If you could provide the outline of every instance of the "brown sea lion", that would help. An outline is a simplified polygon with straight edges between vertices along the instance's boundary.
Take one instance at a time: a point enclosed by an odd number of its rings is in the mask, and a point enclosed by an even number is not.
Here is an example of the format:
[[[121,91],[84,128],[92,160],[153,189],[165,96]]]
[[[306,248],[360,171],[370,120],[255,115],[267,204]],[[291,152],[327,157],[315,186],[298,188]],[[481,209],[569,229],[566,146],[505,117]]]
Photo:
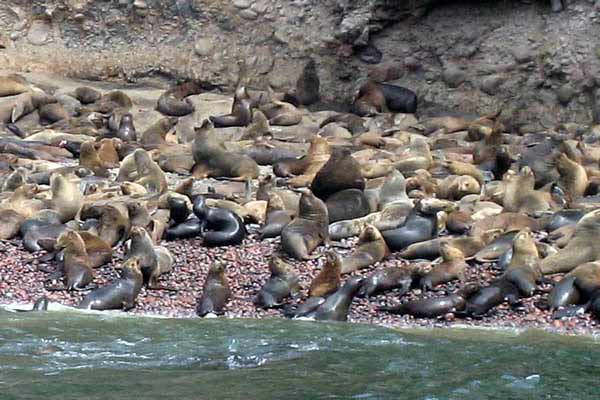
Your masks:
[[[406,176],[414,176],[417,170],[427,170],[433,165],[433,158],[430,151],[429,145],[423,137],[416,136],[411,138],[409,145],[403,148],[399,148],[396,152],[398,156],[398,161],[394,162],[394,167],[404,174]]]
[[[595,210],[590,212],[580,219],[576,226],[573,237],[565,247],[554,254],[548,256],[540,261],[540,269],[545,275],[571,271],[577,266],[590,261],[594,261],[600,258],[600,247],[596,239],[597,235],[600,235],[600,210]]]
[[[358,94],[352,105],[352,112],[362,117],[369,116],[373,116],[379,113],[388,112],[385,96],[381,87],[376,82],[369,80],[360,87]]]
[[[16,236],[19,232],[19,228],[24,221],[25,217],[17,212],[13,210],[9,209],[0,210],[0,240],[9,240]]]
[[[454,200],[458,200],[470,194],[479,194],[481,190],[481,187],[477,180],[471,176],[467,175],[450,175],[439,182],[438,187],[438,194],[440,198]]]
[[[152,160],[149,154],[145,151],[141,149],[137,149],[133,154],[137,172],[135,182],[145,187],[149,193],[162,194],[167,190],[168,186],[166,176],[158,164]]]
[[[202,294],[198,301],[196,308],[196,312],[198,316],[203,317],[209,314],[222,314],[224,311],[224,307],[231,296],[231,292],[225,272],[225,268],[223,264],[219,263],[215,263],[210,268],[204,284]]]
[[[54,173],[50,179],[51,199],[46,201],[45,203],[47,207],[56,211],[59,213],[62,222],[66,222],[72,220],[79,212],[83,203],[83,197],[78,184],[61,175]]]
[[[70,117],[68,113],[60,103],[53,103],[41,105],[38,109],[39,118],[42,125],[55,123],[55,122],[66,119]]]
[[[254,179],[258,177],[259,171],[258,166],[254,160],[247,156],[233,152],[227,151],[223,144],[216,136],[210,121],[205,120],[200,128],[196,128],[196,136],[193,143],[192,148],[193,157],[196,164],[192,172],[196,179],[202,179],[208,177],[227,177],[236,180],[241,180]]]
[[[450,233],[463,234],[469,231],[474,223],[474,221],[470,213],[465,212],[463,211],[457,210],[448,214],[446,221],[446,227]]]
[[[312,297],[324,297],[336,291],[340,285],[342,264],[339,256],[335,251],[331,250],[325,254],[325,262],[320,272],[312,281],[309,290],[309,295]]]
[[[564,191],[567,198],[567,202],[570,203],[582,197],[585,193],[588,183],[588,177],[585,168],[576,162],[571,160],[565,153],[561,153],[557,158],[556,162],[556,166],[560,176],[558,184]]]
[[[79,87],[75,89],[74,94],[75,98],[85,105],[97,102],[102,97],[102,93],[90,87]]]
[[[195,110],[192,104],[186,97],[193,95],[200,94],[202,91],[202,87],[198,82],[192,81],[188,81],[164,92],[159,98],[157,102],[157,110],[162,113],[169,116],[178,117],[184,116],[190,114]]]
[[[515,285],[519,290],[522,296],[529,297],[533,295],[536,288],[536,284],[542,277],[542,273],[539,266],[540,259],[537,247],[530,230],[526,229],[518,233],[513,240],[512,257],[507,269],[503,277]]]
[[[341,264],[342,262],[341,274],[349,273],[369,266],[381,261],[381,260],[390,254],[389,250],[382,235],[376,227],[368,223],[361,233],[355,249],[351,254],[346,257],[342,258]]]
[[[13,210],[26,218],[30,218],[39,211],[45,208],[44,202],[33,197],[39,192],[37,184],[26,184],[19,187],[7,198],[0,202],[0,210]]]
[[[326,139],[316,134],[311,140],[310,146],[306,156],[299,159],[284,159],[273,164],[273,170],[275,175],[279,177],[290,177],[295,175],[299,175],[298,177],[290,180],[290,185],[298,187],[305,186],[310,183],[316,174],[327,161],[331,153],[331,149]]]
[[[9,123],[14,123],[24,116],[28,115],[34,111],[40,106],[46,104],[55,103],[56,99],[52,96],[39,89],[33,89],[29,91],[15,96],[0,98],[0,122]]]
[[[12,96],[20,94],[29,91],[29,85],[26,79],[20,75],[16,74],[10,74],[12,75],[0,76],[0,97]]]
[[[594,261],[581,264],[565,275],[554,287],[549,295],[548,304],[552,310],[557,308],[588,301],[592,299],[600,288],[600,262]]]
[[[340,148],[333,151],[330,158],[316,174],[311,184],[311,189],[316,197],[325,200],[330,196],[345,189],[353,189],[364,190],[365,186],[365,181],[361,174],[360,167],[357,161],[353,158],[349,149],[345,148]]]
[[[55,245],[55,249],[59,250],[64,249],[64,259],[62,268],[62,272],[64,277],[64,288],[51,287],[46,287],[47,289],[66,290],[84,290],[91,282],[93,278],[93,272],[89,258],[86,250],[84,241],[78,233],[74,231],[67,231],[59,236]]]
[[[100,140],[97,150],[98,155],[104,166],[108,168],[119,168],[120,157],[118,151],[122,146],[121,140],[117,138],[106,138]]]
[[[103,177],[109,177],[110,173],[102,161],[98,153],[95,148],[93,141],[88,141],[81,144],[80,150],[79,165],[92,171],[96,176]]]
[[[431,271],[421,277],[420,284],[423,290],[431,290],[436,286],[457,279],[461,281],[464,280],[467,265],[465,261],[465,256],[461,250],[455,247],[453,247],[451,243],[446,241],[440,245],[440,251],[442,258],[442,263],[433,267]]]
[[[291,126],[299,124],[302,119],[302,113],[292,104],[285,102],[276,100],[272,100],[269,104],[261,106],[260,109],[268,119],[271,126]]]
[[[414,268],[396,267],[391,267],[389,268],[379,269],[366,277],[360,290],[359,295],[365,297],[371,297],[394,289],[398,289],[398,297],[401,297],[411,289],[416,272]]]
[[[357,295],[360,290],[363,281],[362,277],[353,276],[348,279],[341,288],[329,296],[327,298],[323,303],[318,306],[314,312],[307,315],[308,318],[313,318],[316,320],[347,321],[349,309],[354,297]]]
[[[154,145],[167,143],[166,142],[165,138],[168,132],[172,130],[177,123],[178,119],[174,117],[166,117],[159,120],[143,132],[140,139],[140,143],[143,145]]]
[[[301,195],[298,211],[298,216],[285,226],[281,233],[281,245],[284,251],[293,257],[300,260],[305,260],[310,258],[310,254],[320,243],[329,243],[328,224],[329,219],[327,208],[323,201],[314,196],[309,190],[305,190]]]
[[[119,90],[115,90],[106,93],[97,101],[81,110],[85,112],[97,112],[103,114],[108,114],[116,112],[123,112],[125,113],[133,107],[133,103],[130,97],[125,93]]]
[[[78,231],[78,233],[84,242],[86,251],[92,268],[98,268],[110,262],[112,258],[112,250],[111,246],[94,233],[86,231]]]
[[[109,205],[105,205],[98,208],[100,212],[100,223],[98,231],[98,236],[112,247],[126,240],[130,227],[128,216],[115,206]]]
[[[161,263],[153,242],[147,231],[143,227],[135,226],[130,229],[130,236],[131,242],[125,258],[126,260],[132,257],[139,257],[141,269],[144,279],[144,283],[151,289],[166,289],[158,284],[158,280],[161,275],[171,271],[172,262]]]
[[[285,209],[285,206],[280,196],[276,193],[269,193],[265,222],[260,229],[260,239],[279,236],[286,225],[291,222],[295,214],[295,211]]]

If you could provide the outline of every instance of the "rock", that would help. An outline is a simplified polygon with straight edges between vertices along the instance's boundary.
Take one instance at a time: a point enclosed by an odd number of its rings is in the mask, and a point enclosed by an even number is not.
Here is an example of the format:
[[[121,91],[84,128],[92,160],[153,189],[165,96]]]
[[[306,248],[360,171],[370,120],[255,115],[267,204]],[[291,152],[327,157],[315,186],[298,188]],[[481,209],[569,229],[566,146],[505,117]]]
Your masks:
[[[445,68],[442,74],[442,78],[445,83],[451,88],[456,88],[462,84],[466,79],[466,73],[459,68],[455,66],[450,66]]]
[[[561,105],[566,106],[572,100],[576,93],[575,88],[574,90],[573,86],[568,83],[566,83],[558,88],[556,91],[556,95],[558,100]]]
[[[396,80],[403,76],[403,68],[399,65],[391,63],[385,63],[378,66],[372,68],[369,72],[369,77],[373,80],[377,82],[386,82]]]
[[[28,32],[27,38],[30,43],[34,45],[43,45],[51,39],[51,35],[52,27],[50,21],[38,19],[39,20],[34,20]]]
[[[269,73],[273,67],[274,59],[271,51],[269,47],[263,46],[255,49],[254,54],[250,58],[250,64],[253,65],[256,72],[262,75]]]
[[[532,61],[535,57],[535,53],[530,48],[526,47],[517,47],[513,49],[512,54],[515,60],[520,63],[526,63]]]
[[[418,120],[416,118],[414,114],[410,114],[398,113],[393,116],[395,117],[394,118],[393,123],[395,128],[402,130],[408,129],[410,127],[418,124]]]
[[[359,59],[364,62],[370,64],[376,64],[380,63],[383,56],[382,52],[373,45],[372,44],[366,46],[362,48],[358,54]]]
[[[496,95],[500,86],[504,81],[503,77],[496,75],[492,75],[483,79],[483,80],[479,88],[485,93],[492,96]]]
[[[259,14],[255,11],[251,9],[244,9],[239,13],[241,17],[247,20],[253,20],[257,19],[258,15]]]
[[[206,56],[210,54],[214,47],[214,44],[211,39],[205,38],[200,38],[195,42],[194,49],[195,53],[199,56]]]
[[[148,8],[148,6],[145,0],[136,0],[133,2],[133,6],[137,9],[144,9]]]
[[[234,6],[235,7],[239,9],[245,9],[250,8],[251,4],[252,5],[251,1],[247,0],[233,0],[233,2],[232,2]]]

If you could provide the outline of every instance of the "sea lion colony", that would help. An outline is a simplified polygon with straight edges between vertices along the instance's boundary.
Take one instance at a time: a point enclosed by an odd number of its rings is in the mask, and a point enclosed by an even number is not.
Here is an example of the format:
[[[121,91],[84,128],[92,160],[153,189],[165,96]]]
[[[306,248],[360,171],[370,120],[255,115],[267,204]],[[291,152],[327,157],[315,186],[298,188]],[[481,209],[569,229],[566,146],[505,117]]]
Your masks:
[[[401,87],[369,81],[362,86],[347,113],[329,111],[321,104],[316,63],[309,61],[295,86],[285,93],[247,89],[241,76],[228,114],[198,116],[191,125],[188,117],[195,114],[193,97],[207,91],[194,80],[176,85],[156,99],[156,110],[164,115],[145,130],[136,130],[135,103],[123,90],[103,91],[81,86],[64,95],[41,89],[19,74],[0,76],[0,188],[0,237],[5,254],[21,254],[16,244],[34,253],[28,264],[39,281],[24,283],[22,274],[11,271],[0,283],[2,290],[16,290],[18,300],[34,294],[19,292],[19,285],[33,285],[33,292],[56,299],[58,291],[70,291],[59,298],[83,308],[132,310],[141,292],[169,298],[184,290],[188,307],[190,289],[196,293],[194,307],[198,315],[220,314],[241,294],[233,289],[246,279],[242,296],[260,309],[279,309],[286,316],[346,320],[354,298],[374,299],[371,309],[379,313],[408,314],[420,318],[483,318],[501,310],[562,318],[590,311],[600,318],[600,216],[600,147],[597,129],[566,124],[547,132],[516,134],[503,125],[500,112],[476,118],[447,115],[429,116],[417,114],[417,94]],[[258,265],[246,268],[245,260],[212,259],[212,251],[226,252],[233,247],[246,247],[261,242]],[[204,256],[202,280],[179,282],[177,276],[197,266],[180,254],[190,251]],[[257,273],[272,275],[267,281],[251,281]],[[122,272],[97,275],[113,265]]]

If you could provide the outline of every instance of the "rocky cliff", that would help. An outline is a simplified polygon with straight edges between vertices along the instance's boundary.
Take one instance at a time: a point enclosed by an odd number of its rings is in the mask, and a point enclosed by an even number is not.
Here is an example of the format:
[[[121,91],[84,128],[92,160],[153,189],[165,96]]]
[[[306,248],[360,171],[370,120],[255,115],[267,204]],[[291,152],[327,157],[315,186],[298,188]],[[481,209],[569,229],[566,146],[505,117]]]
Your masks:
[[[309,56],[317,61],[324,96],[330,101],[348,101],[367,76],[396,83],[415,90],[420,97],[420,113],[455,112],[481,114],[502,109],[504,118],[514,130],[528,131],[554,127],[561,122],[589,123],[600,116],[600,1],[570,1],[563,12],[553,13],[549,1],[318,0],[101,0],[3,0],[0,5],[0,69],[56,73],[91,80],[123,79],[133,82],[150,78],[165,86],[175,78],[195,77],[220,85],[231,86],[237,78],[240,58],[246,60],[252,84],[257,87],[273,86],[279,89],[290,86]]]

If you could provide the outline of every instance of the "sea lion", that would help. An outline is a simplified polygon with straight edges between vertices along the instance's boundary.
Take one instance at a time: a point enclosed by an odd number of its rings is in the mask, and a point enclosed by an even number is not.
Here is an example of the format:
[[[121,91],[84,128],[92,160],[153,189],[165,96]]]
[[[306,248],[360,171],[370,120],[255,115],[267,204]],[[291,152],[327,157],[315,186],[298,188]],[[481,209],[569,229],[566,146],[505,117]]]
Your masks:
[[[536,289],[536,283],[542,278],[542,274],[539,268],[539,254],[534,240],[529,230],[525,229],[517,234],[513,239],[512,254],[512,258],[503,278],[514,284],[518,288],[521,295],[527,297],[531,297]]]
[[[431,214],[420,212],[419,206],[415,206],[406,219],[405,223],[401,226],[395,229],[385,230],[381,232],[390,250],[395,251],[402,250],[412,244],[430,239],[437,234],[437,216],[435,213]]]
[[[358,189],[345,189],[334,194],[328,197],[325,203],[328,209],[329,223],[332,223],[343,220],[350,220],[366,216],[371,210],[368,200],[363,192]]]
[[[398,156],[398,161],[393,162],[393,166],[406,176],[412,176],[417,175],[418,170],[429,170],[433,163],[433,158],[427,141],[422,136],[412,136],[409,144],[406,146],[398,148],[395,152]]]
[[[506,279],[497,279],[489,285],[479,290],[468,299],[465,309],[463,314],[467,316],[478,317],[485,315],[487,313],[493,308],[505,302],[510,304],[514,304],[518,301],[519,295],[519,291],[517,287]]]
[[[572,304],[578,304],[580,301],[581,295],[579,291],[575,286],[576,276],[573,275],[565,277],[555,284],[548,297],[548,306],[550,310],[555,310],[561,307],[565,307]]]
[[[398,297],[401,297],[409,291],[413,283],[415,272],[412,268],[392,267],[380,269],[366,277],[359,293],[359,296],[366,297],[370,297],[378,295],[397,288]]]
[[[84,241],[78,233],[74,231],[66,231],[58,237],[55,247],[57,250],[64,249],[64,259],[62,268],[62,272],[64,277],[64,288],[46,286],[46,289],[61,290],[84,290],[92,281],[94,273],[86,250]]]
[[[145,202],[135,200],[137,201],[126,202],[126,205],[131,229],[135,226],[143,228],[147,228],[151,224],[152,220],[150,213]]]
[[[290,296],[294,296],[298,294],[300,290],[299,277],[293,270],[292,266],[285,262],[279,256],[273,255],[269,263],[271,275],[267,281],[262,287],[254,300],[256,306],[264,309],[277,307],[281,306],[284,299]]]
[[[418,103],[417,95],[411,90],[400,86],[380,83],[378,84],[381,88],[386,102],[387,109],[391,112],[412,114],[416,112]]]
[[[51,175],[50,181],[51,199],[45,202],[47,207],[56,211],[60,215],[62,223],[72,220],[79,212],[83,204],[83,197],[78,184],[59,174],[55,173]]]
[[[259,168],[255,161],[248,156],[233,152],[227,151],[223,144],[215,135],[212,124],[209,120],[205,120],[200,127],[195,129],[196,133],[192,146],[193,157],[196,164],[192,171],[193,174],[196,179],[202,179],[208,177],[227,177],[236,180],[244,181],[257,178],[259,174]]]
[[[94,103],[81,109],[79,113],[86,112],[96,112],[102,114],[119,114],[128,112],[133,107],[133,103],[130,97],[122,91],[118,90],[113,90],[102,95],[100,99]]]
[[[463,281],[465,277],[465,273],[467,266],[463,252],[459,249],[453,246],[448,242],[443,242],[440,246],[440,250],[442,257],[442,263],[433,267],[431,271],[420,278],[420,285],[423,290],[431,290],[436,286],[456,279]]]
[[[325,262],[320,272],[312,281],[309,290],[309,295],[312,297],[325,297],[337,290],[340,285],[342,263],[341,265],[341,259],[335,251],[331,250],[325,254]]]
[[[188,81],[164,92],[158,99],[156,109],[163,114],[175,117],[181,117],[190,114],[195,110],[192,104],[186,97],[192,95],[200,94],[202,91],[202,87],[198,82],[192,81]]]
[[[38,107],[38,114],[42,125],[55,123],[55,122],[69,118],[69,115],[62,105],[59,103],[51,103],[49,104],[45,104]]]
[[[463,211],[457,210],[448,214],[446,221],[446,227],[449,232],[457,234],[464,234],[468,232],[471,228],[474,222],[474,221],[470,213],[465,212]]]
[[[118,207],[111,205],[104,205],[99,207],[98,206],[99,216],[99,221],[98,236],[112,247],[113,247],[126,240],[130,227],[128,215],[122,212]]]
[[[17,95],[29,91],[29,85],[27,81],[23,76],[16,74],[12,74],[10,75],[0,76],[0,97],[4,97]]]
[[[77,307],[82,309],[101,310],[109,310],[120,309],[127,311],[135,307],[136,300],[141,290],[143,283],[143,279],[140,260],[138,257],[133,257],[124,261],[119,268],[122,270],[119,278],[107,285],[96,289],[84,297]]]
[[[105,138],[100,140],[97,150],[98,155],[104,166],[108,168],[119,168],[120,157],[119,156],[118,150],[122,148],[123,144],[121,140],[117,138]]]
[[[89,265],[93,268],[98,268],[110,262],[112,258],[112,249],[110,245],[104,241],[98,236],[91,232],[82,230],[77,232],[84,242],[89,261]]]
[[[223,264],[219,263],[214,263],[210,268],[205,281],[202,294],[198,301],[196,308],[196,312],[198,316],[203,317],[210,313],[215,314],[223,314],[223,310],[227,302],[231,296],[231,292],[225,272],[225,268]]]
[[[479,194],[481,190],[481,186],[477,180],[471,176],[467,175],[451,175],[440,181],[438,185],[438,194],[440,198],[452,200],[459,200],[468,195],[473,194]]]
[[[379,113],[388,112],[385,96],[381,87],[376,82],[369,80],[360,87],[358,94],[352,105],[352,112],[361,117],[371,117]]]
[[[333,151],[329,159],[317,173],[314,178],[310,187],[315,196],[323,200],[336,193],[346,189],[353,189],[364,190],[365,186],[365,181],[360,172],[360,166],[357,161],[353,158],[349,149],[345,148],[338,148]]]
[[[541,260],[540,267],[542,273],[546,275],[570,271],[579,265],[587,262],[596,260],[600,258],[600,248],[596,241],[597,235],[600,235],[600,210],[595,210],[588,213],[580,219],[576,226],[573,237],[565,247],[557,252]]]
[[[268,119],[271,126],[291,126],[299,124],[302,119],[302,113],[292,104],[283,101],[273,100],[268,104],[260,106],[260,109]]]
[[[118,138],[124,142],[137,142],[136,130],[133,121],[133,117],[131,113],[126,113],[122,116],[119,127],[116,134]]]
[[[407,314],[411,315],[416,318],[434,318],[445,315],[449,313],[464,310],[470,297],[480,288],[477,284],[467,284],[456,293],[445,296],[420,299],[400,304],[396,306],[386,307],[378,307],[378,310],[389,312],[389,313],[402,315]]]
[[[168,228],[165,233],[165,240],[170,241],[182,239],[188,239],[196,237],[200,235],[202,231],[203,226],[203,222],[198,218],[192,215],[192,217],[174,226]]]
[[[238,86],[235,93],[231,113],[229,114],[218,116],[212,116],[208,118],[216,128],[223,127],[244,127],[249,125],[252,121],[252,108],[253,104],[245,86]]]
[[[549,306],[551,310],[555,309],[573,304],[582,303],[586,302],[593,298],[600,288],[600,262],[595,261],[581,264],[565,275],[562,280],[557,283],[552,290],[549,296]]]
[[[560,177],[557,183],[561,189],[563,189],[567,197],[567,202],[570,203],[582,197],[585,193],[588,183],[588,177],[585,168],[577,162],[571,160],[565,153],[561,153],[557,158],[556,163],[556,167]]]
[[[84,105],[90,104],[94,103],[99,100],[102,96],[101,92],[98,91],[90,87],[79,87],[75,89],[74,94],[75,98]]]
[[[235,213],[228,209],[208,207],[204,196],[197,196],[193,203],[193,213],[197,216],[201,223],[201,233],[203,240],[203,244],[207,246],[222,246],[237,245],[241,243],[246,236],[246,230],[245,225],[241,218]]]
[[[185,199],[175,196],[169,196],[167,201],[168,201],[170,216],[170,221],[175,225],[180,224],[187,220],[191,212],[188,203]]]
[[[139,258],[140,265],[140,269],[143,275],[143,281],[149,289],[165,289],[158,284],[158,278],[163,274],[171,271],[171,265],[160,265],[153,241],[147,231],[143,227],[135,226],[130,229],[130,238],[131,240],[128,251],[125,257],[125,260],[135,257]]]
[[[369,266],[381,261],[381,260],[390,254],[389,250],[381,233],[375,226],[368,224],[361,233],[355,249],[349,256],[342,258],[342,265],[341,274],[349,273]]]
[[[20,225],[25,221],[25,217],[17,212],[9,209],[0,210],[0,240],[9,240],[16,236],[19,232]]]
[[[289,181],[290,186],[295,187],[300,187],[309,185],[312,181],[317,173],[328,160],[332,149],[326,139],[316,134],[311,140],[307,155],[298,159],[283,159],[273,164],[273,171],[276,176],[281,177],[286,177],[297,176]]]
[[[168,132],[172,130],[177,123],[178,119],[174,117],[166,117],[160,119],[143,132],[140,139],[140,143],[143,145],[154,145],[165,144],[166,142],[165,138]]]
[[[348,220],[338,221],[331,224],[328,229],[329,234],[332,240],[336,240],[359,235],[362,230],[368,224],[372,224],[381,231],[393,229],[397,228],[404,223],[413,208],[412,204],[401,202],[399,203],[393,203],[386,205],[384,209],[378,212],[371,213],[361,218],[357,218],[352,220]]]
[[[133,154],[137,170],[135,182],[145,187],[149,193],[160,194],[164,193],[168,187],[166,176],[158,164],[152,160],[149,154],[142,149],[136,149]]]
[[[561,210],[554,213],[547,223],[544,228],[547,232],[551,232],[556,230],[564,226],[569,225],[576,225],[577,223],[586,213],[584,210],[564,209],[566,210]]]
[[[98,153],[95,148],[93,141],[88,141],[83,143],[82,143],[80,148],[79,165],[92,171],[96,176],[103,177],[109,177],[110,173],[100,158]]]
[[[305,65],[302,72],[296,82],[295,90],[290,93],[286,93],[283,100],[296,106],[304,105],[305,106],[311,105],[319,101],[320,96],[319,94],[320,80],[316,70],[316,62],[311,58]]]
[[[361,288],[363,278],[359,277],[351,277],[346,281],[344,285],[326,299],[324,303],[320,305],[314,312],[308,315],[316,320],[322,320],[345,321],[347,320],[349,309],[353,299]]]
[[[269,193],[265,223],[260,227],[259,234],[261,239],[279,236],[286,225],[291,222],[296,212],[285,209],[284,203],[280,196],[276,193]]]
[[[300,198],[298,212],[298,216],[287,225],[284,228],[281,233],[281,245],[284,251],[293,257],[300,260],[305,260],[310,258],[309,254],[320,244],[329,242],[328,225],[329,218],[327,208],[323,201],[316,197],[307,188]]]

